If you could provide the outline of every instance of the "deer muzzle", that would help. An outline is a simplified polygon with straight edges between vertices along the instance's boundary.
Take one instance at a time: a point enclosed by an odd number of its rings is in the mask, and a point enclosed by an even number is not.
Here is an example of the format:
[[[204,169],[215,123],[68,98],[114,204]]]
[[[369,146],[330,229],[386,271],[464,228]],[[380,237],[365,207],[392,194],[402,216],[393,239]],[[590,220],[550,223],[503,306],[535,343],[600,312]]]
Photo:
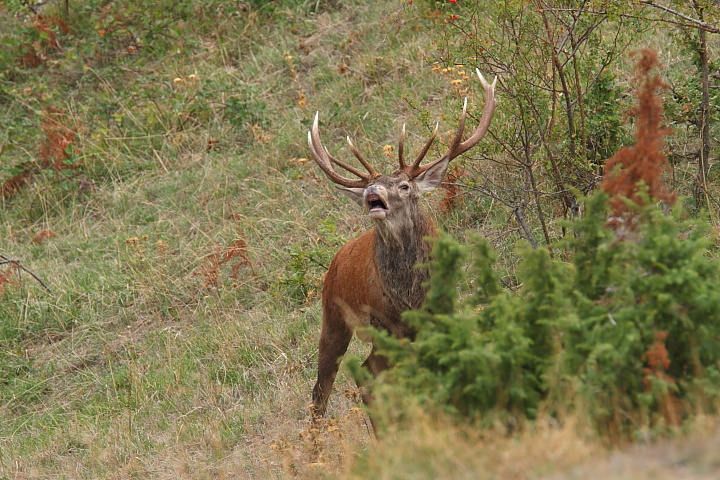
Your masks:
[[[365,189],[364,196],[369,215],[372,219],[379,220],[383,220],[389,211],[387,199],[387,192],[382,186],[372,185]]]

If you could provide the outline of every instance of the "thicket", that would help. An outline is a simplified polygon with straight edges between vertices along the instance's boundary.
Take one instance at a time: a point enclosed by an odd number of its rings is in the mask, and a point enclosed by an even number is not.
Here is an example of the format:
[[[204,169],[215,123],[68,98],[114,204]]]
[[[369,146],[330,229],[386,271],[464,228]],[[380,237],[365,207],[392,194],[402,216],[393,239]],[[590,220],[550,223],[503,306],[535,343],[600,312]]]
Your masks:
[[[680,134],[669,143],[667,152],[673,166],[672,187],[686,195],[686,202],[694,208],[704,206],[715,212],[718,202],[706,188],[711,175],[709,160],[718,153],[716,144],[719,114],[717,80],[709,75],[720,67],[712,46],[717,44],[717,30],[710,20],[717,15],[709,1],[671,2],[669,9],[653,2],[546,0],[488,2],[483,1],[441,2],[445,26],[438,31],[436,60],[446,68],[462,65],[500,76],[500,96],[504,103],[490,129],[495,141],[488,144],[480,158],[465,165],[464,174],[454,182],[465,190],[505,205],[514,215],[519,235],[532,245],[549,244],[566,233],[554,228],[553,218],[574,218],[582,211],[579,196],[593,191],[603,175],[604,162],[622,145],[633,143],[626,112],[630,105],[623,73],[628,51],[652,46],[641,39],[673,45],[664,51],[665,76],[671,88],[666,92],[669,117]],[[496,164],[498,169],[486,168],[487,163]]]
[[[667,162],[660,151],[666,131],[661,128],[662,109],[657,96],[663,84],[655,74],[656,58],[651,51],[643,51],[637,65],[636,145],[622,149],[608,162],[601,189],[578,200],[584,215],[565,223],[570,232],[564,240],[553,245],[555,255],[547,248],[521,248],[520,288],[515,291],[500,288],[493,249],[486,239],[475,237],[467,247],[443,235],[434,243],[430,289],[424,309],[406,313],[405,318],[419,330],[415,343],[407,343],[383,334],[376,335],[382,350],[395,365],[380,392],[397,413],[398,397],[457,415],[483,423],[501,422],[508,426],[522,425],[529,419],[551,416],[562,420],[570,412],[594,426],[602,435],[617,440],[664,431],[697,413],[714,410],[720,397],[720,293],[716,287],[720,276],[720,265],[711,256],[711,227],[705,219],[688,219],[680,207],[670,208],[675,199],[661,177]],[[462,266],[470,250],[473,260],[466,279]]]

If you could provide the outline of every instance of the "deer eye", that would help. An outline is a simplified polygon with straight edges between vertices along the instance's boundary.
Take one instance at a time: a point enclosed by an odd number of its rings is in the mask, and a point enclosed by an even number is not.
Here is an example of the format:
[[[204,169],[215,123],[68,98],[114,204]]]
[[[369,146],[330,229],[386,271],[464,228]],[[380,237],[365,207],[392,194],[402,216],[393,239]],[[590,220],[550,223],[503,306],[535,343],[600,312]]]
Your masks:
[[[398,187],[402,190],[406,191],[410,188],[408,184],[403,184]]]

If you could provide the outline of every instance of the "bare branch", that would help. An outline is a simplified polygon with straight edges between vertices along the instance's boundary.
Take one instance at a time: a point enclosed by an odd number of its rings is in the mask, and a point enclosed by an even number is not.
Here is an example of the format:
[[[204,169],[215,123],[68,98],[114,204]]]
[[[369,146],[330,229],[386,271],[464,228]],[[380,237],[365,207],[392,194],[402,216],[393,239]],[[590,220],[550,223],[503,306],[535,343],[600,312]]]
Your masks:
[[[52,293],[49,287],[33,272],[22,265],[19,260],[11,259],[4,255],[0,253],[0,258],[3,261],[0,261],[0,265],[11,264],[20,269],[24,271],[30,275],[36,280],[50,293]]]
[[[696,19],[664,5],[657,3],[653,0],[640,0],[639,4],[642,4],[654,7],[664,11],[681,18],[691,23],[698,28],[706,31],[712,33],[720,33],[720,29],[700,20]]]

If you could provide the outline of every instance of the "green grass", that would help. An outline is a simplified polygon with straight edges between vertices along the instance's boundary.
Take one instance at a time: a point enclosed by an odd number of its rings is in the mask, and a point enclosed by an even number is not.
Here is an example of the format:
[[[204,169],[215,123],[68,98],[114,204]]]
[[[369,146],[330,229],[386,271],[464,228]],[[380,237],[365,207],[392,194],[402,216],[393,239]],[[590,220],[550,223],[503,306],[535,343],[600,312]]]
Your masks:
[[[383,156],[383,145],[395,145],[403,122],[407,124],[409,146],[419,148],[439,118],[443,142],[459,116],[461,97],[445,78],[430,69],[435,53],[429,31],[443,24],[426,16],[429,4],[411,10],[396,2],[214,2],[179,2],[167,16],[143,3],[130,5],[70,2],[72,35],[61,36],[63,48],[42,65],[1,77],[0,137],[3,181],[10,175],[8,168],[35,157],[42,138],[40,113],[52,107],[63,111],[62,124],[77,131],[71,156],[82,168],[63,172],[44,171],[2,205],[0,253],[20,261],[48,284],[51,294],[26,274],[0,298],[0,478],[275,478],[347,475],[358,454],[385,450],[374,443],[365,418],[355,411],[354,384],[343,371],[331,400],[329,416],[340,427],[325,434],[323,457],[315,459],[306,410],[314,380],[322,274],[337,248],[369,227],[369,222],[339,194],[307,157],[306,131],[319,109],[324,142],[337,156],[348,157],[345,134],[387,171],[395,161]],[[465,229],[480,230],[498,246],[504,278],[512,285],[514,243],[520,238],[509,213],[491,200],[472,195],[447,217],[437,213],[438,193],[425,203],[442,227],[463,238]],[[247,262],[233,269],[240,257],[218,266],[215,281],[208,281],[213,255],[221,255],[239,238],[247,242]],[[28,26],[0,7],[0,27],[22,39]],[[44,229],[58,234],[37,245],[31,241]],[[472,88],[471,105],[480,106],[480,88]],[[368,346],[353,343],[351,354],[362,356]],[[130,32],[138,38],[139,50],[131,50]]]

